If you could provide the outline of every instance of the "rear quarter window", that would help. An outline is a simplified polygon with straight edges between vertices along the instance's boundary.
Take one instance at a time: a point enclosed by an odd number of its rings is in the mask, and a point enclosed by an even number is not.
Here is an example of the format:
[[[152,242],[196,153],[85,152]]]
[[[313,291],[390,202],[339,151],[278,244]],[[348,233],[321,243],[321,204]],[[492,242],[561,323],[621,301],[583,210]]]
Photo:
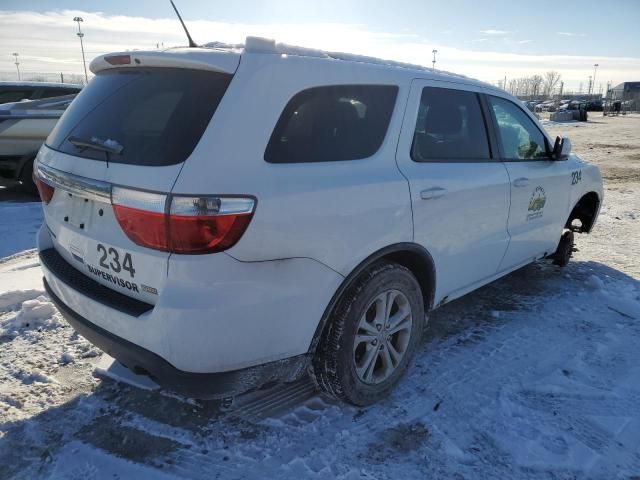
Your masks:
[[[270,163],[299,163],[354,160],[370,157],[378,151],[384,140],[397,97],[398,87],[386,85],[338,85],[334,86],[316,87],[299,92],[288,102],[275,127],[265,152],[264,159]]]
[[[173,68],[121,68],[99,72],[79,94],[63,115],[45,142],[49,147],[75,156],[118,163],[147,166],[163,166],[181,163],[191,154],[204,132],[227,89],[233,75],[207,71]],[[103,142],[111,139],[124,147],[120,155],[76,146],[68,141],[71,137],[89,140],[96,138]]]

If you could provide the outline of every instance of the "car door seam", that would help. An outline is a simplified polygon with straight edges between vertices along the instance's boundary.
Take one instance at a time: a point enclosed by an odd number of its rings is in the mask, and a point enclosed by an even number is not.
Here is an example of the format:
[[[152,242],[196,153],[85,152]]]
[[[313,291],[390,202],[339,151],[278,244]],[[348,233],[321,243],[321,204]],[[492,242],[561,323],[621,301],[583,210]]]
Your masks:
[[[500,164],[501,163],[506,172],[508,180],[508,186],[509,198],[505,228],[507,233],[508,238],[508,242],[501,259],[497,267],[496,273],[500,272],[502,265],[507,254],[509,250],[512,239],[511,231],[510,233],[509,228],[509,221],[511,216],[512,198],[512,192],[511,177],[508,169],[505,162],[501,160]]]
[[[413,88],[414,79],[412,80],[408,86],[408,90],[400,124],[400,127],[396,138],[396,142],[394,160],[397,170],[405,180],[407,184],[409,195],[408,199],[411,215],[411,241],[415,242],[415,225],[412,193],[411,188],[411,183],[409,179],[401,169],[398,163],[398,157],[401,138],[406,119],[406,115]]]

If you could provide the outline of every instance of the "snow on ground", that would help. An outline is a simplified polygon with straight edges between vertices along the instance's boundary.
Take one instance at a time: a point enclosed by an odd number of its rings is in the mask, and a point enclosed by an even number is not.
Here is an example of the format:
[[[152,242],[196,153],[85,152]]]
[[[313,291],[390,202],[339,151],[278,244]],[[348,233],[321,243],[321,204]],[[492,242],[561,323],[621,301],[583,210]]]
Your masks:
[[[42,210],[39,202],[34,199],[24,195],[12,195],[12,201],[16,196],[20,200],[27,200],[19,202],[4,200],[13,193],[4,188],[0,187],[0,259],[27,249],[34,247],[34,240],[36,232],[42,222]]]
[[[194,402],[166,393],[138,389],[94,376],[100,353],[80,337],[59,317],[43,292],[37,257],[30,250],[0,261],[0,478],[110,479],[117,478],[246,478],[302,478],[385,479],[389,478],[640,479],[640,194],[640,117],[606,118],[592,116],[590,124],[547,124],[552,134],[570,134],[576,152],[600,165],[607,185],[605,202],[593,235],[577,237],[579,250],[568,267],[563,270],[544,262],[533,264],[436,311],[413,369],[390,398],[366,410],[340,405],[314,394],[305,382],[275,388],[250,400],[239,399],[233,410],[224,413],[216,402]],[[14,243],[33,226],[28,222],[18,222],[10,235],[1,234],[0,243],[9,252],[34,246]],[[5,204],[0,202],[0,222],[10,223]]]

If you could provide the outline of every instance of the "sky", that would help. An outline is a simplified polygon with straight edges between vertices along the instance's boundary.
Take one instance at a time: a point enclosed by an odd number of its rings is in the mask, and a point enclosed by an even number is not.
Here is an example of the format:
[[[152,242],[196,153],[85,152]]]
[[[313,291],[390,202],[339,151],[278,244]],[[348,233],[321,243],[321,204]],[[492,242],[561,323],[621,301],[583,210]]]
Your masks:
[[[436,68],[463,74],[494,84],[505,77],[509,79],[556,70],[561,74],[567,91],[585,88],[597,62],[596,88],[625,81],[640,81],[640,0],[601,1],[597,0],[531,1],[501,0],[490,1],[474,0],[398,0],[383,2],[372,0],[236,0],[232,2],[175,0],[194,39],[198,44],[215,40],[240,44],[249,35],[269,37],[281,42],[310,47],[368,55],[431,66],[433,48],[438,50]],[[16,74],[13,53],[18,53],[22,72],[81,73],[83,67],[75,16],[81,16],[87,62],[100,54],[133,49],[154,49],[159,44],[165,47],[185,45],[185,37],[168,0],[0,0],[0,78],[9,79]]]

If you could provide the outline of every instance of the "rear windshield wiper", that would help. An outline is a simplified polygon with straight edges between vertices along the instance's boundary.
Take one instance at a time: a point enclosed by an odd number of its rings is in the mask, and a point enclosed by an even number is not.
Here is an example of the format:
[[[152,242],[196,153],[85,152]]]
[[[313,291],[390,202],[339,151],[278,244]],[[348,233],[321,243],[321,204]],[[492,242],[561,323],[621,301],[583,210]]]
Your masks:
[[[80,148],[89,149],[120,155],[123,151],[124,147],[116,141],[111,139],[103,140],[96,137],[92,137],[88,140],[73,136],[68,138],[67,141],[76,147]]]

